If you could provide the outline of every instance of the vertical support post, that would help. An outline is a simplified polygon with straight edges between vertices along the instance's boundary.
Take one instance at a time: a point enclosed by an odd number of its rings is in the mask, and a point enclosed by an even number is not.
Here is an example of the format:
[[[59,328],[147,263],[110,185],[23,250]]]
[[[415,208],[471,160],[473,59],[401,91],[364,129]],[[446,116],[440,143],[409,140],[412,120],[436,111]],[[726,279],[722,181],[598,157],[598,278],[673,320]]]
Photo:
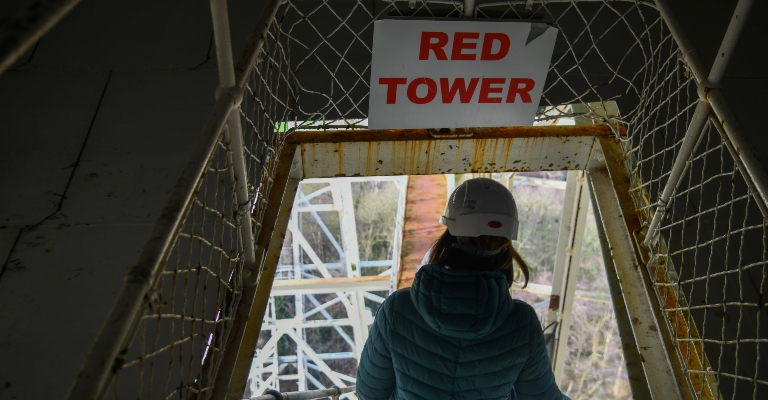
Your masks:
[[[408,184],[408,176],[406,175],[392,182],[398,187],[399,192],[398,199],[398,205],[395,223],[395,233],[393,241],[391,278],[390,285],[390,294],[396,290],[400,267],[401,259],[401,250],[402,248],[405,208]]]
[[[652,399],[648,384],[643,367],[643,362],[638,349],[631,322],[623,296],[620,283],[611,253],[611,247],[608,241],[603,224],[603,218],[600,212],[591,181],[588,177],[587,181],[590,188],[590,196],[592,208],[594,214],[598,236],[602,252],[605,270],[615,316],[623,352],[632,398],[638,400],[648,400]]]
[[[465,19],[466,18],[474,18],[475,0],[464,0],[463,5],[463,10]]]
[[[341,234],[346,256],[345,261],[347,272],[349,277],[360,276],[359,261],[360,263],[359,247],[357,235],[353,198],[351,188],[351,181],[340,177],[339,188],[341,199],[340,217],[341,221]]]
[[[564,208],[559,232],[551,298],[545,326],[553,325],[553,332],[549,334],[548,349],[556,381],[559,385],[564,365],[564,359],[567,352],[567,341],[570,330],[571,315],[581,258],[583,240],[589,203],[588,188],[584,183],[585,175],[584,171],[568,171]]]
[[[250,212],[251,207],[248,189],[248,180],[245,160],[242,130],[238,107],[233,107],[227,119],[227,124],[224,134],[224,141],[228,146],[228,161],[237,207],[239,230],[242,242],[246,269],[253,269],[256,264],[253,233]],[[218,66],[219,70],[220,85],[217,91],[217,96],[223,91],[227,91],[231,94],[236,92],[236,80],[231,46],[230,29],[228,17],[227,0],[211,0],[211,9]],[[239,98],[235,98],[235,102],[239,103]],[[243,94],[239,94],[240,99]]]
[[[656,208],[643,243],[651,248],[658,240],[658,230],[661,220],[665,214],[668,203],[680,182],[689,159],[695,150],[696,144],[712,109],[709,98],[709,93],[716,90],[719,94],[719,87],[753,4],[755,0],[739,0],[709,74],[705,79],[703,74],[704,68],[699,56],[680,27],[670,8],[664,0],[656,0],[657,7],[677,42],[699,85],[698,90],[700,99],[688,127],[681,147],[671,169],[670,174],[662,193],[659,198]],[[721,118],[730,113],[730,109],[726,105],[718,114]],[[763,201],[766,201],[765,192],[759,192]],[[739,128],[736,136],[742,136]],[[728,122],[733,123],[731,118]]]

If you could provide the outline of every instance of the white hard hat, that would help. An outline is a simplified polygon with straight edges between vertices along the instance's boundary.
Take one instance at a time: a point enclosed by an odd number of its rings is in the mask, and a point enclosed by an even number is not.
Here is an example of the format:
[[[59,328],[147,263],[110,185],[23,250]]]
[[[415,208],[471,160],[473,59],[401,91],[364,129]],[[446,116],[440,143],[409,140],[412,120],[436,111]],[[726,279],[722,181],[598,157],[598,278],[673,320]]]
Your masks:
[[[483,235],[504,237],[510,240],[517,240],[517,234],[519,222],[516,205],[513,197],[509,190],[501,184],[491,179],[485,178],[474,178],[466,181],[459,185],[449,197],[444,214],[440,219],[441,224],[446,225],[451,235],[459,237],[477,237]]]

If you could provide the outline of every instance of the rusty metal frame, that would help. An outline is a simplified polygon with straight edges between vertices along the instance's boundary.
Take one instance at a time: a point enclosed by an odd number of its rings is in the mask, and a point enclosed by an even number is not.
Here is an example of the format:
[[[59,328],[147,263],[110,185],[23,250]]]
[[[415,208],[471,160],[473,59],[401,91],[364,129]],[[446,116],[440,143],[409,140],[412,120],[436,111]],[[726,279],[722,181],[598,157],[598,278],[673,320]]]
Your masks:
[[[273,284],[280,248],[289,217],[297,185],[301,178],[325,178],[337,176],[396,175],[543,170],[584,170],[603,142],[618,145],[615,132],[624,133],[621,129],[604,125],[603,126],[539,126],[442,130],[420,129],[398,130],[329,130],[295,131],[288,134],[278,160],[278,167],[268,203],[269,207],[256,246],[259,261],[264,256],[258,279],[249,285],[241,303],[225,357],[231,359],[222,363],[214,390],[214,399],[240,399],[245,387],[266,307]]]
[[[624,154],[617,141],[600,138],[598,147],[587,169],[594,194],[597,213],[601,218],[600,224],[605,233],[618,279],[640,359],[652,398],[657,399],[693,399],[692,385],[685,372],[681,355],[677,350],[668,316],[663,313],[659,299],[656,294],[649,273],[642,260],[647,259],[647,249],[641,247],[632,235],[642,228],[629,191],[630,179],[625,166]],[[632,359],[627,356],[627,363]]]
[[[589,193],[599,241],[602,253],[611,300],[623,351],[629,384],[633,399],[640,400],[648,400],[652,399],[648,383],[643,366],[643,361],[638,350],[634,333],[632,329],[632,323],[622,291],[621,284],[616,270],[611,252],[611,247],[603,224],[603,220],[592,185],[592,180],[587,177],[587,184],[590,188]]]
[[[568,171],[563,211],[559,231],[549,304],[545,326],[553,328],[551,332],[545,332],[547,339],[547,348],[553,367],[556,383],[560,386],[564,364],[570,330],[571,315],[576,293],[576,287],[581,260],[584,235],[589,205],[589,186],[585,185],[586,175],[583,171]]]

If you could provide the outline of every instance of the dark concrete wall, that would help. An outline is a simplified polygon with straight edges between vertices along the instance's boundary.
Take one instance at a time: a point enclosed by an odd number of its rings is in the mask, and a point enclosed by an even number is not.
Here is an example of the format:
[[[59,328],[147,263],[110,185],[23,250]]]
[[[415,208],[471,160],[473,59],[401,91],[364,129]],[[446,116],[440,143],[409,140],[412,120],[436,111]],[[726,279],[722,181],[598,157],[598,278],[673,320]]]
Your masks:
[[[218,81],[209,4],[205,1],[165,0],[116,1],[84,0],[0,78],[0,293],[0,399],[63,398],[79,370],[130,267],[135,260],[214,103],[214,90]],[[265,2],[261,1],[230,1],[234,52],[238,55]],[[0,4],[0,20],[25,4],[21,1]]]

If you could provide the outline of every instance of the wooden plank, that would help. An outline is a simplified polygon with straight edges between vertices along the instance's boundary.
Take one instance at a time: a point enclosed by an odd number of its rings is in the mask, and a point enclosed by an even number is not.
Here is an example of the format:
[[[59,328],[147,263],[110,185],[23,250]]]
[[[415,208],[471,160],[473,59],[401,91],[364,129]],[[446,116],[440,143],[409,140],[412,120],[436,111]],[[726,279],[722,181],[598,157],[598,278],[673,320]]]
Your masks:
[[[411,286],[416,272],[426,252],[442,233],[445,227],[439,223],[439,217],[443,214],[447,198],[447,183],[444,175],[414,175],[409,177],[406,198],[405,214],[403,226],[403,237],[400,264],[400,268],[398,272],[397,289]]]

